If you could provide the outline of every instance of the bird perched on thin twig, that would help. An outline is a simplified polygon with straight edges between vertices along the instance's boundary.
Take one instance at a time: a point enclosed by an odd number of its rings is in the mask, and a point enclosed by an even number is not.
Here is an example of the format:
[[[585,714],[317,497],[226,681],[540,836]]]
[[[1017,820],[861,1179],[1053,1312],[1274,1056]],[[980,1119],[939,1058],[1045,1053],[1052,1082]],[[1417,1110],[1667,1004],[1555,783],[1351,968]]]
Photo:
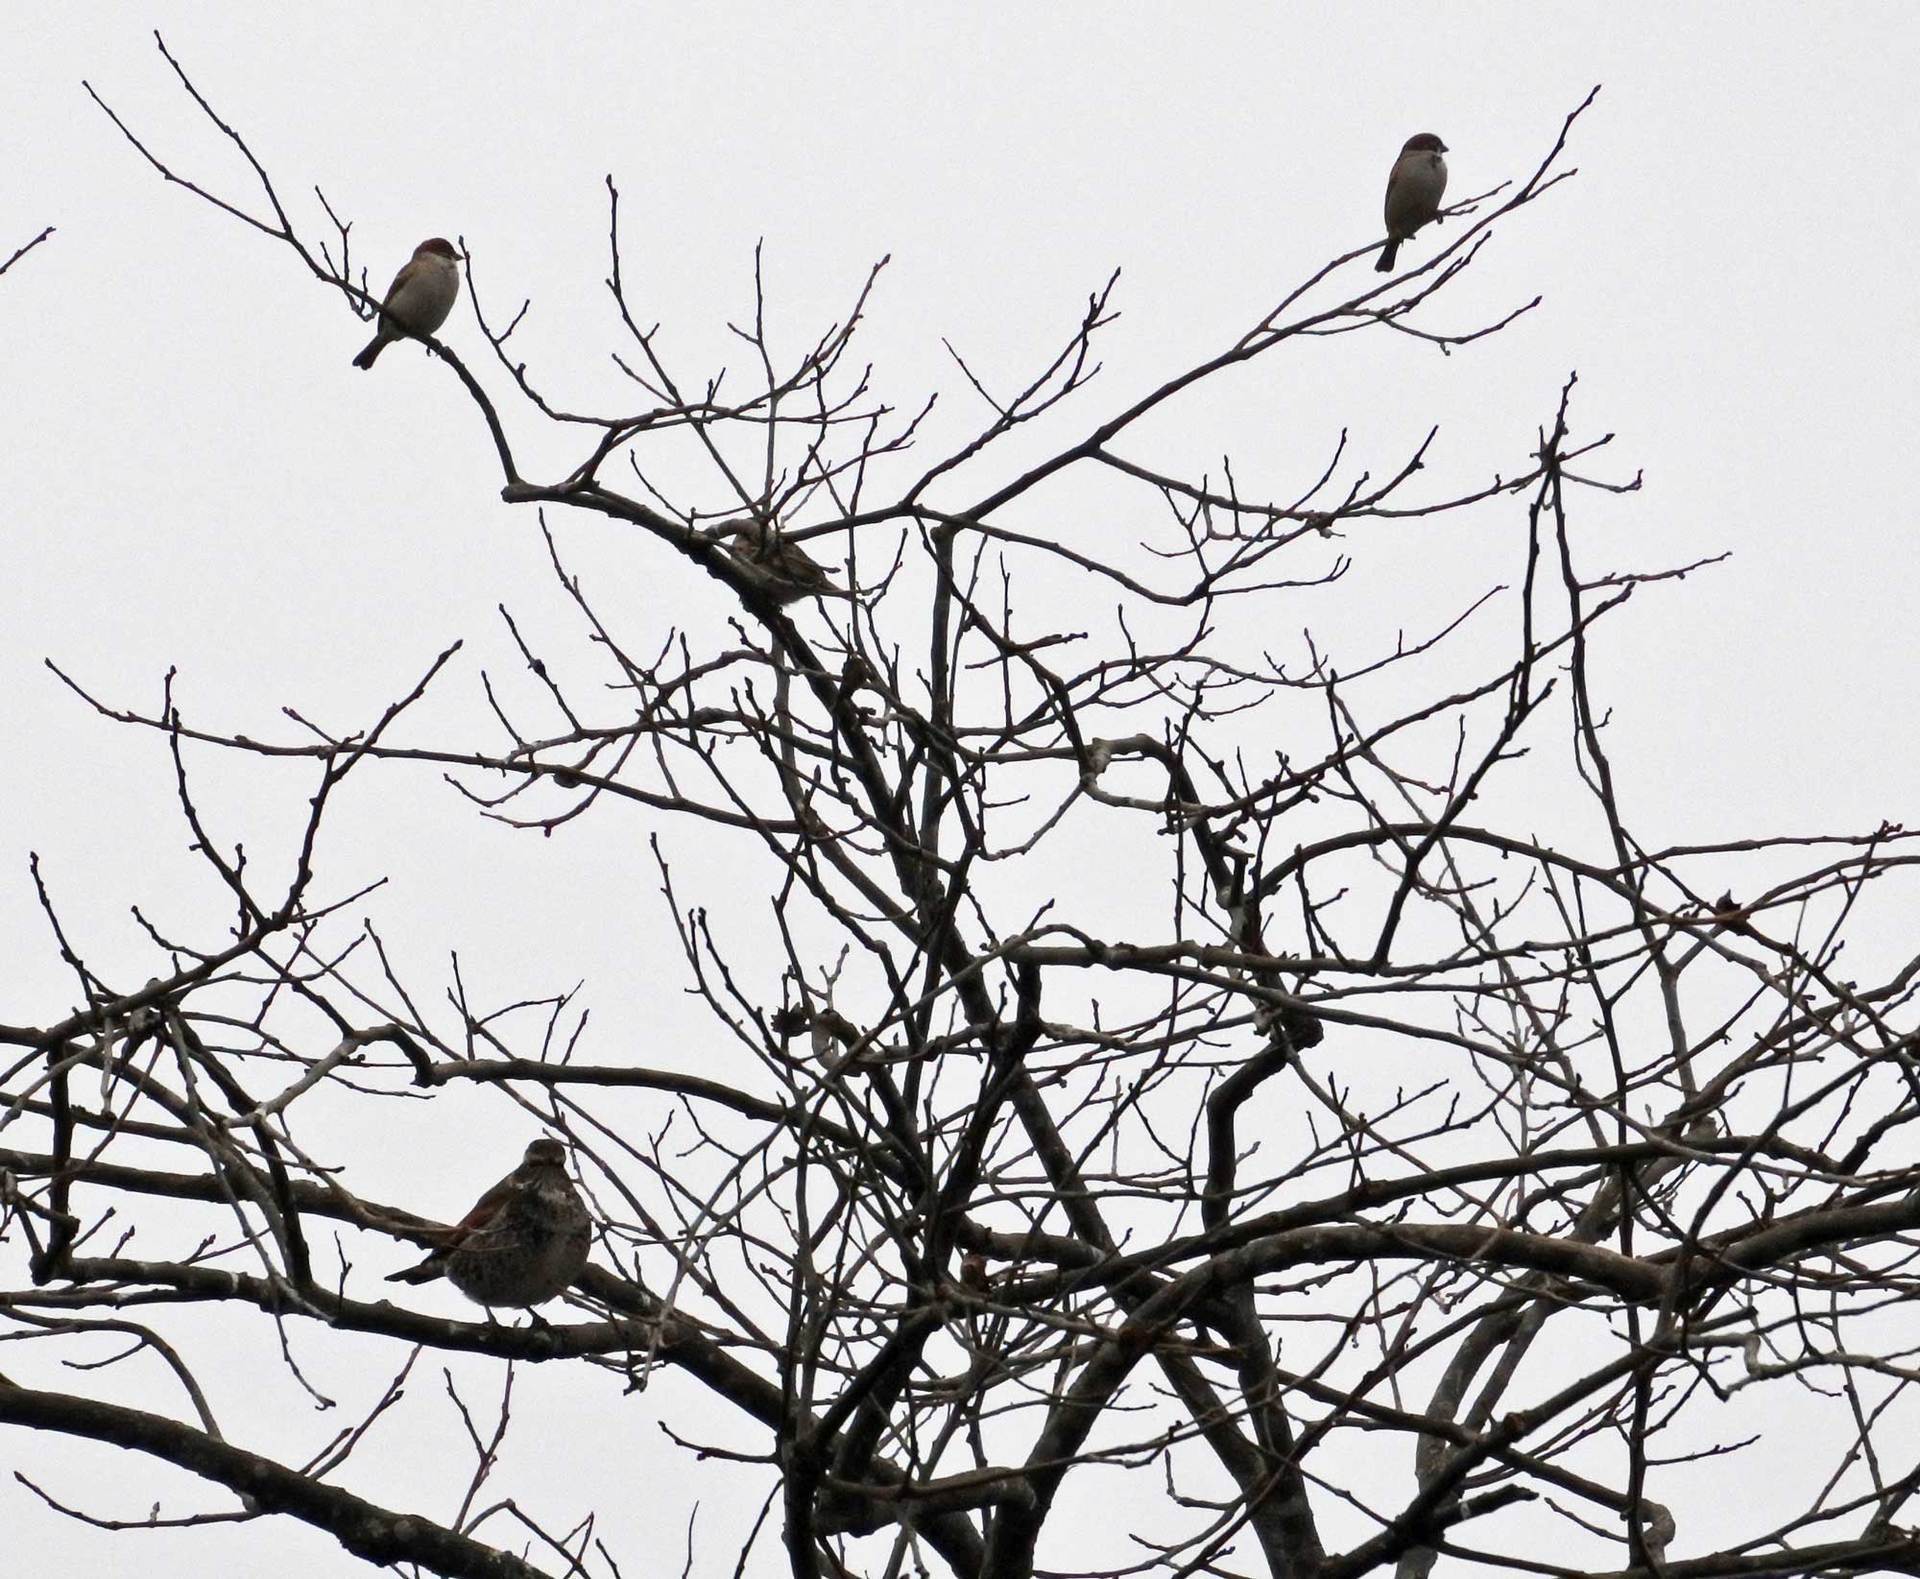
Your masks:
[[[475,1302],[490,1307],[531,1308],[562,1293],[582,1271],[589,1251],[591,1219],[566,1172],[564,1147],[558,1140],[544,1137],[531,1142],[518,1168],[488,1190],[427,1258],[415,1266],[388,1275],[387,1280],[419,1284],[443,1275]]]
[[[459,274],[456,251],[446,239],[435,237],[422,242],[396,276],[384,300],[375,337],[354,359],[353,366],[368,370],[387,344],[404,338],[430,336],[446,320],[458,296]]]
[[[775,603],[783,606],[809,596],[852,596],[834,583],[829,572],[767,522],[752,520],[739,529],[732,547],[736,559],[747,566]]]
[[[1436,134],[1420,133],[1408,139],[1390,173],[1383,206],[1388,237],[1375,270],[1386,273],[1394,268],[1399,245],[1428,223],[1437,219],[1447,180],[1447,167],[1442,156],[1448,149]]]

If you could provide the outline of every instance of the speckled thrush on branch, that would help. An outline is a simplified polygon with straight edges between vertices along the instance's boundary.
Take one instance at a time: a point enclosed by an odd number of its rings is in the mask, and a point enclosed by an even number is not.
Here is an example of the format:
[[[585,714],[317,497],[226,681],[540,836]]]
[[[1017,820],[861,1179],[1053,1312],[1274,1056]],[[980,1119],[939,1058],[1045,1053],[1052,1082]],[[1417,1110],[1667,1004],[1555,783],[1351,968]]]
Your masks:
[[[418,1284],[443,1276],[475,1302],[490,1307],[532,1308],[562,1293],[584,1268],[590,1244],[591,1218],[566,1171],[564,1146],[557,1139],[534,1139],[518,1167],[486,1192],[460,1222],[446,1232],[444,1242],[419,1264],[389,1275],[387,1280]]]
[[[776,527],[755,520],[743,527],[734,544],[734,555],[756,573],[756,578],[777,605],[783,606],[809,596],[846,597],[851,595],[834,583],[832,573],[815,561],[796,543],[789,541]]]

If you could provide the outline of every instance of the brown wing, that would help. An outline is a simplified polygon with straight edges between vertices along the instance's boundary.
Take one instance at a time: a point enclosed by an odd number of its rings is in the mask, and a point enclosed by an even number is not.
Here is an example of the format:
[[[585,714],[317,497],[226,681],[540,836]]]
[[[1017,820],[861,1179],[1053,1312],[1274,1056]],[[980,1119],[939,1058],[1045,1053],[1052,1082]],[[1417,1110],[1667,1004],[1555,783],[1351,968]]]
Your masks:
[[[414,269],[414,262],[410,259],[396,274],[383,300],[383,304],[389,304],[400,290],[402,286],[410,277]]]
[[[457,1244],[470,1233],[487,1225],[520,1185],[520,1170],[516,1169],[487,1190],[472,1207],[448,1233],[447,1240],[449,1244]]]

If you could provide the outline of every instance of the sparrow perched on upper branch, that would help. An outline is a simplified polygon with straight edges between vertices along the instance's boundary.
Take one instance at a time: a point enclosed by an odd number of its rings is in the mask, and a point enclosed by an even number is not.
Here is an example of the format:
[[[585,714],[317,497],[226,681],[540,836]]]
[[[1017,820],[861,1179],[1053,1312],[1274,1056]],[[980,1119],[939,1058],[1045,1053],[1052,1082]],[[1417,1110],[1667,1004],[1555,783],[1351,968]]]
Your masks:
[[[458,296],[459,282],[457,255],[451,244],[441,237],[423,241],[396,276],[384,300],[375,338],[354,358],[353,366],[363,369],[370,368],[386,344],[400,339],[430,335],[446,320]]]
[[[488,1190],[427,1258],[415,1266],[388,1275],[386,1280],[418,1284],[443,1275],[475,1302],[490,1307],[531,1308],[562,1293],[585,1267],[590,1243],[590,1216],[566,1172],[564,1148],[559,1140],[543,1137],[531,1142],[518,1168]]]
[[[1421,227],[1436,219],[1447,182],[1447,168],[1442,155],[1448,150],[1440,138],[1428,132],[1409,137],[1390,173],[1383,206],[1388,237],[1375,270],[1386,273],[1394,268],[1399,244],[1414,235]]]
[[[756,576],[775,603],[783,606],[810,596],[852,596],[833,583],[831,573],[810,557],[800,546],[787,540],[776,527],[756,519],[746,524],[736,537],[733,550],[736,558],[760,574]]]

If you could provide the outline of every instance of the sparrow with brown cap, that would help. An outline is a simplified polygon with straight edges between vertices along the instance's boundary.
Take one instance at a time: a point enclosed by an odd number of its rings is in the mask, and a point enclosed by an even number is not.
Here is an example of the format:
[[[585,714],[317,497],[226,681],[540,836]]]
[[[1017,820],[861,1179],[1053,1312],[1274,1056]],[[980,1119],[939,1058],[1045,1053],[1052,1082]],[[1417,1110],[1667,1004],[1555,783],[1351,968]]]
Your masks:
[[[375,337],[354,359],[353,366],[368,370],[387,344],[405,338],[421,338],[432,334],[446,320],[458,296],[459,274],[456,251],[446,239],[435,237],[422,242],[396,276],[384,300]]]
[[[1437,218],[1447,182],[1447,168],[1442,155],[1448,150],[1437,134],[1420,133],[1408,139],[1390,173],[1385,194],[1384,211],[1388,238],[1375,269],[1384,273],[1393,270],[1400,243],[1412,237],[1420,228]]]
[[[564,1146],[557,1140],[545,1137],[532,1141],[519,1167],[488,1190],[458,1224],[445,1232],[438,1247],[421,1263],[389,1275],[386,1280],[419,1284],[443,1276],[476,1303],[489,1307],[532,1308],[562,1293],[584,1269],[590,1244],[591,1218],[566,1171]]]

